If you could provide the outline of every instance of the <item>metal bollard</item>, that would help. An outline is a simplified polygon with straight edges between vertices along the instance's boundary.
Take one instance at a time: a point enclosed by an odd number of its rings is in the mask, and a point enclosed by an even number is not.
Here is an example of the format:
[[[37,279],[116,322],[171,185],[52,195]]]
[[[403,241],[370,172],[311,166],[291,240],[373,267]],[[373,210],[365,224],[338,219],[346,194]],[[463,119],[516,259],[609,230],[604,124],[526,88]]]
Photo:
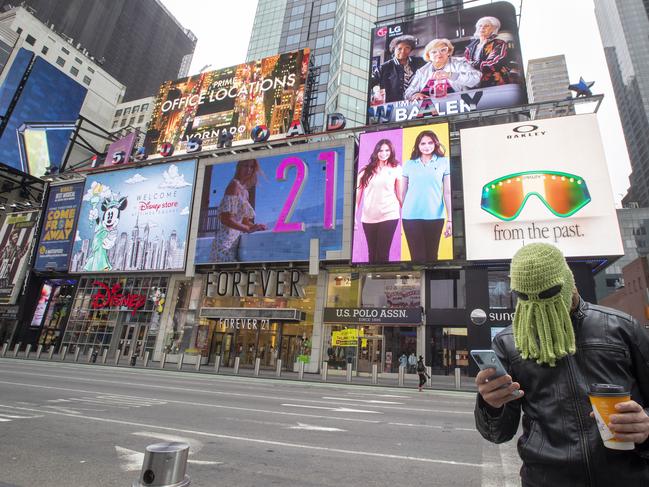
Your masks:
[[[48,360],[52,360],[55,349],[56,348],[52,345],[51,344],[49,349],[48,356]]]
[[[25,351],[25,359],[28,359],[31,351],[32,345],[30,344],[28,344]]]
[[[164,369],[166,361],[167,354],[165,353],[167,352],[163,352],[161,357],[160,364],[160,368],[163,369]]]
[[[235,359],[234,366],[234,374],[237,375],[238,375],[239,371],[240,361],[240,357],[236,357]]]
[[[321,379],[324,383],[325,382],[327,381],[328,371],[328,362],[324,361],[322,362],[321,371]]]
[[[144,357],[143,366],[145,369],[147,367],[150,359],[150,353],[149,351],[145,351]]]
[[[184,359],[184,353],[181,353],[177,365],[177,370],[182,370],[183,363]]]
[[[461,369],[457,367],[456,367],[454,371],[455,375],[455,388],[457,389],[461,389]]]
[[[346,381],[349,383],[353,382],[352,381],[352,365],[351,363],[347,363],[346,372]]]
[[[105,364],[107,360],[108,350],[108,348],[105,348],[103,353],[102,356],[102,364]]]
[[[43,346],[41,345],[40,344],[37,348],[36,355],[36,359],[39,360],[42,353]]]
[[[121,355],[121,350],[119,349],[116,350],[115,360],[114,362],[116,366],[119,364],[119,360]]]
[[[67,353],[68,346],[64,346],[61,351],[60,356],[60,360],[63,361],[65,360]]]
[[[433,387],[432,374],[432,367],[427,366],[426,368],[428,376],[428,383],[430,388],[432,389],[434,386]]]
[[[300,381],[303,380],[304,373],[304,369],[305,363],[301,361],[299,362],[298,363],[298,378]]]
[[[199,356],[196,356],[195,370],[200,372],[201,364],[202,355],[197,355]]]
[[[404,386],[405,366],[401,365],[399,366],[398,377],[398,385],[400,386]]]
[[[372,371],[371,384],[375,384],[374,385],[378,384],[378,364],[374,363],[373,365],[372,363]]]
[[[260,366],[261,360],[259,357],[255,359],[254,374],[254,376],[259,376],[260,370]]]
[[[281,359],[277,359],[276,366],[275,376],[279,378],[280,376],[281,378],[282,368],[282,361]]]
[[[139,480],[133,482],[132,487],[185,487],[191,484],[190,478],[186,473],[187,461],[189,453],[189,445],[181,442],[167,442],[148,445],[145,450],[145,454]]]
[[[81,350],[80,347],[77,347],[75,351],[74,357],[74,361],[75,363],[79,361],[78,360]]]
[[[14,348],[13,354],[13,358],[17,358],[17,357],[21,343],[17,343]]]
[[[2,347],[1,357],[5,357],[7,350],[9,346],[9,343],[7,342],[5,342]]]
[[[218,375],[219,371],[221,364],[221,356],[219,355],[218,354],[215,358],[214,368],[214,372]]]
[[[91,347],[91,348],[87,355],[87,362],[88,364],[92,362],[92,357],[94,352],[95,354],[95,351],[94,347]]]

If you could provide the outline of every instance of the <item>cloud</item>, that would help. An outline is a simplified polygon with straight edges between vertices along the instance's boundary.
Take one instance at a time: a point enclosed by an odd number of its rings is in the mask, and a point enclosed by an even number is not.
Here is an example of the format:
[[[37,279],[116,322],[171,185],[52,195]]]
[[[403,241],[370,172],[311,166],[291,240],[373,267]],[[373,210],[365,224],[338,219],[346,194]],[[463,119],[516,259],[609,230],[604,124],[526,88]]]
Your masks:
[[[144,177],[138,173],[126,180],[124,181],[128,184],[134,184],[142,182],[147,180],[148,179]]]
[[[163,173],[163,182],[159,186],[160,188],[177,189],[193,185],[189,182],[185,181],[184,175],[180,173],[176,165],[173,164],[169,166],[168,170]]]
[[[109,186],[100,183],[96,181],[93,181],[90,188],[88,190],[84,195],[83,198],[84,201],[92,201],[94,197],[97,202],[102,199],[106,198],[110,198],[112,196],[112,192]]]
[[[187,205],[185,208],[184,207],[180,213],[180,215],[189,215],[190,213],[189,208]]]
[[[78,230],[77,231],[75,237],[75,241],[80,242],[81,240],[80,234]]]

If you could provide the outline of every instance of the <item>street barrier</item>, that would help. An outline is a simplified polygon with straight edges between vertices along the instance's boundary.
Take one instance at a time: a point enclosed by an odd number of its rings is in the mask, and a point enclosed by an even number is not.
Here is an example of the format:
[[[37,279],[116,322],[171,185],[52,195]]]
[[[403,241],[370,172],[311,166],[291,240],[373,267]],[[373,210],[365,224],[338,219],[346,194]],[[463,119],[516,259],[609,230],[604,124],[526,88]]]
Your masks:
[[[2,347],[2,351],[1,353],[2,357],[5,357],[7,351],[9,346],[9,343],[7,342],[5,342]]]
[[[105,364],[107,360],[108,350],[108,348],[105,348],[103,353],[102,356],[102,364]]]
[[[75,363],[79,361],[78,360],[81,350],[80,347],[77,347],[75,351],[74,357],[74,361]]]
[[[300,361],[299,363],[298,361],[298,378],[300,381],[303,380],[304,372],[304,366],[305,366],[304,362]]]
[[[432,390],[433,386],[432,375],[432,367],[426,367],[427,372],[428,376],[428,382],[429,386]]]
[[[182,368],[184,360],[184,353],[182,353],[181,355],[180,353],[179,359],[177,365],[177,370],[182,370]]]
[[[184,487],[189,486],[191,482],[190,477],[186,473],[189,450],[189,445],[181,442],[166,442],[149,445],[145,448],[145,454],[139,480],[133,482],[132,487]]]
[[[55,347],[52,345],[50,345],[48,355],[48,360],[52,360],[53,359],[53,355],[55,350]]]
[[[201,364],[202,355],[197,355],[196,357],[195,370],[200,372]]]
[[[42,353],[43,346],[42,345],[38,345],[36,353],[36,360],[39,360]]]
[[[221,364],[221,356],[219,355],[218,354],[215,358],[214,368],[214,372],[218,375],[219,371]]]
[[[258,356],[255,360],[254,372],[254,376],[259,376],[260,370],[260,366],[261,360]]]
[[[68,346],[64,346],[61,351],[60,356],[60,360],[63,361],[65,360],[67,353]]]
[[[17,358],[21,343],[20,342],[15,345],[13,353],[13,358]]]
[[[400,386],[404,386],[405,366],[401,365],[399,366],[398,377],[398,385]]]
[[[277,378],[281,377],[282,369],[282,359],[277,359],[275,375]]]
[[[372,363],[372,371],[371,384],[375,384],[374,385],[378,384],[378,364],[374,363],[373,365]]]
[[[328,370],[328,362],[324,361],[323,360],[321,367],[321,379],[323,382],[327,382]]]
[[[163,369],[164,369],[166,361],[166,356],[167,356],[166,352],[163,352],[161,357],[160,364],[160,368]]]
[[[459,390],[460,388],[461,390],[461,369],[457,367],[454,369],[455,377],[455,388]]]
[[[116,349],[115,360],[114,362],[116,366],[120,363],[119,362],[121,354],[121,350],[119,348],[117,351]]]
[[[234,374],[237,375],[239,374],[240,358],[241,357],[237,357],[235,358],[234,367]]]
[[[31,351],[32,345],[30,344],[28,344],[25,351],[25,359],[28,359]]]
[[[347,363],[346,372],[346,381],[349,383],[353,382],[352,381],[352,365],[351,363]]]
[[[150,352],[148,351],[146,351],[144,355],[144,359],[143,366],[144,368],[148,367],[148,365],[150,358]]]

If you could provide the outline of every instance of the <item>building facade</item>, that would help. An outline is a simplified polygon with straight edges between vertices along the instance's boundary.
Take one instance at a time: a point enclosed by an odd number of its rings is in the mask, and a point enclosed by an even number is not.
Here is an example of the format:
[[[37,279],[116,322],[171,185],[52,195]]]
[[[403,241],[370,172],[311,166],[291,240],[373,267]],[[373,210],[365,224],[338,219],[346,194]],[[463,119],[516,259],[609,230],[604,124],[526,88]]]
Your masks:
[[[644,34],[649,28],[649,20],[646,3],[641,0],[595,0],[595,11],[625,137],[632,170],[630,177],[630,188],[623,200],[625,207],[634,202],[643,207],[649,206],[649,142],[645,135],[649,129],[649,64],[646,56],[649,51],[649,40]]]
[[[531,59],[528,61],[526,74],[528,95],[530,103],[534,103],[563,100],[573,97],[568,87],[570,83],[566,61],[564,55],[558,55],[544,58]],[[546,118],[561,114],[558,108],[550,112],[536,112],[535,118]],[[574,114],[574,110],[571,112],[569,107],[563,109],[566,115],[570,114]]]
[[[21,3],[32,11],[34,16],[53,30],[70,40],[70,44],[84,49],[89,57],[127,88],[124,100],[135,100],[156,93],[161,83],[170,79],[175,79],[183,66],[187,67],[194,51],[197,39],[191,31],[183,27],[159,0],[149,0],[134,2],[123,0],[115,2],[75,0],[62,4],[55,0],[29,0]],[[0,9],[17,3],[5,0],[0,3]]]

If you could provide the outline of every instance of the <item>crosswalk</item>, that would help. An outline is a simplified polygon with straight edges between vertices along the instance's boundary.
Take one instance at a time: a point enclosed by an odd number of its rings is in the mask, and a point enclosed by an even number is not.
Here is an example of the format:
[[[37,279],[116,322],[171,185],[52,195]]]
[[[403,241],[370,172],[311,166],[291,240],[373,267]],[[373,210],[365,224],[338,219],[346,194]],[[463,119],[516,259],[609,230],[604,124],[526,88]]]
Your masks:
[[[105,408],[118,409],[126,409],[157,406],[167,404],[167,401],[155,399],[145,399],[138,397],[110,394],[100,394],[96,395],[64,398],[47,400],[47,405],[43,406],[53,409],[84,410],[89,410],[88,407],[96,411],[105,411]]]
[[[43,417],[43,415],[23,414],[16,414],[16,412],[11,410],[0,409],[0,423],[13,422],[11,421],[26,419],[31,419]]]

